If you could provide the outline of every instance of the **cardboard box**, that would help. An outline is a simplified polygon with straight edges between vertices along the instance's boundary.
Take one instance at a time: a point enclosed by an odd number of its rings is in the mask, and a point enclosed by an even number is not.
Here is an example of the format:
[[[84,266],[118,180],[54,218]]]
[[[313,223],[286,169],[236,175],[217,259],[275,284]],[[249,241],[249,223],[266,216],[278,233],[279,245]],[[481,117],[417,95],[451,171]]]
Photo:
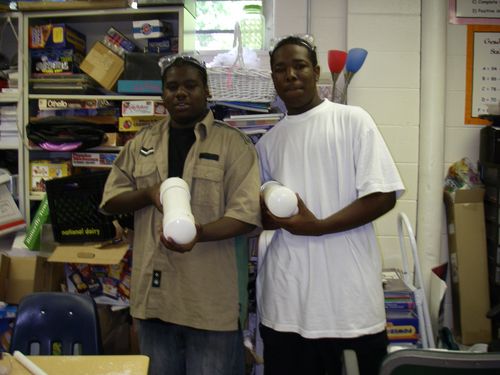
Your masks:
[[[71,175],[71,160],[66,160],[54,159],[52,160],[33,160],[30,162],[31,180],[30,184],[31,188],[31,193],[43,195],[46,191],[45,182],[50,179],[64,177]]]
[[[161,20],[155,19],[153,20],[145,20],[133,21],[133,37],[136,39],[157,38],[165,36],[165,28]]]
[[[29,26],[29,32],[30,36],[29,41],[29,45],[30,49],[36,49],[53,48],[62,49],[71,48],[84,55],[86,51],[86,36],[65,24],[61,23],[59,24],[50,24]]]
[[[174,36],[166,36],[159,38],[151,38],[147,40],[147,48],[148,52],[153,53],[178,53],[178,37]]]
[[[129,116],[133,117],[140,116],[164,116],[168,115],[167,109],[162,101],[146,100],[123,100],[122,103],[121,111],[122,116]]]
[[[119,117],[119,131],[124,132],[136,132],[142,129],[143,126],[147,126],[152,124],[156,122],[163,117],[147,116],[141,116],[133,117],[128,116],[124,117]]]
[[[465,345],[472,345],[476,343],[489,343],[491,339],[491,321],[485,316],[490,308],[485,221],[483,201],[485,190],[481,188],[467,190],[459,190],[454,193],[445,192],[445,198],[448,227],[448,239],[452,286],[454,333],[458,341]]]
[[[83,55],[73,49],[45,49],[41,50],[34,50],[30,51],[31,59],[31,72],[34,77],[43,77],[49,74],[52,75],[70,75],[81,72],[80,71],[79,67],[83,59]]]
[[[128,94],[145,94],[162,95],[162,83],[160,79],[156,80],[119,80],[117,90],[119,93]]]
[[[58,98],[54,99],[38,99],[38,110],[55,110],[78,109],[90,109],[107,108],[112,107],[112,102],[106,99],[61,99]]]
[[[0,300],[4,301],[10,304],[18,304],[25,295],[35,292],[48,291],[57,291],[61,290],[60,286],[64,279],[64,270],[62,265],[49,263],[46,258],[38,255],[30,256],[10,256],[0,253]]]
[[[80,152],[72,153],[72,163],[74,167],[97,167],[101,168],[103,167],[110,168],[112,165],[118,154],[116,153],[94,153]]]
[[[111,90],[124,70],[124,60],[101,42],[96,42],[80,65],[80,69],[91,77],[105,88]]]
[[[403,311],[399,312],[387,313],[387,325],[386,329],[389,340],[392,343],[408,343],[417,344],[420,340],[419,321],[415,311]]]
[[[78,293],[89,293],[97,303],[122,306],[129,306],[132,253],[127,242],[123,242],[116,244],[110,243],[103,245],[99,243],[57,245],[49,258],[49,262],[59,262],[64,263],[67,287],[69,292]]]

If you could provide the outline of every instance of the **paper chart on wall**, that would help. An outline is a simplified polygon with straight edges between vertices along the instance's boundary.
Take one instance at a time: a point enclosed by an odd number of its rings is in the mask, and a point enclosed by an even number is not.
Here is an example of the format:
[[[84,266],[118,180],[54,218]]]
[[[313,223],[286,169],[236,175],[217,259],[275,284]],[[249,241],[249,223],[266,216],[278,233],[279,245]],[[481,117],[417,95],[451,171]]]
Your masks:
[[[480,116],[490,113],[492,108],[498,106],[500,102],[500,26],[490,25],[469,25],[467,39],[467,58],[466,83],[465,124],[489,124],[489,122],[480,118]]]

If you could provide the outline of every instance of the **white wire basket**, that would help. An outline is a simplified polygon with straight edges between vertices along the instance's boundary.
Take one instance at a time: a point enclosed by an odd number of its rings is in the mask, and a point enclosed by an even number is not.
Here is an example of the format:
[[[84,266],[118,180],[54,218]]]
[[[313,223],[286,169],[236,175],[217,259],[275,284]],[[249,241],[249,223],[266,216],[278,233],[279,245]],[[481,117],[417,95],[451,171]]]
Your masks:
[[[271,75],[269,70],[245,67],[243,56],[243,50],[241,40],[241,34],[238,23],[235,24],[235,36],[234,45],[238,44],[236,60],[232,66],[222,66],[210,67],[207,69],[208,77],[208,82],[211,95],[210,101],[234,101],[257,102],[270,102],[274,101],[276,94]]]

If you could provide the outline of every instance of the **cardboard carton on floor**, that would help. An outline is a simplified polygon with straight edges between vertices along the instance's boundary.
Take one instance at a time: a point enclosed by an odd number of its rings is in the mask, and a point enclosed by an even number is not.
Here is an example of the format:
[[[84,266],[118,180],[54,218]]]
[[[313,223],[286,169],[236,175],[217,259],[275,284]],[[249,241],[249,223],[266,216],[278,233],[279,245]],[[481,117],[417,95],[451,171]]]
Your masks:
[[[131,263],[131,250],[126,242],[111,244],[103,247],[100,243],[70,244],[57,244],[48,262],[59,262],[64,263],[68,292],[81,293],[89,293],[94,299],[96,303],[120,306],[129,306]]]
[[[476,343],[489,343],[491,339],[491,321],[485,316],[490,307],[488,277],[485,221],[483,200],[485,191],[481,188],[467,190],[459,190],[453,193],[445,192],[445,196],[448,230],[449,259],[451,272],[453,307],[454,333],[458,341],[466,345],[472,345]]]
[[[38,255],[28,256],[11,256],[0,253],[0,300],[12,304],[18,304],[22,297],[31,293],[46,291],[59,291],[61,283],[64,279],[64,271],[62,265],[52,264],[47,262],[47,258]]]

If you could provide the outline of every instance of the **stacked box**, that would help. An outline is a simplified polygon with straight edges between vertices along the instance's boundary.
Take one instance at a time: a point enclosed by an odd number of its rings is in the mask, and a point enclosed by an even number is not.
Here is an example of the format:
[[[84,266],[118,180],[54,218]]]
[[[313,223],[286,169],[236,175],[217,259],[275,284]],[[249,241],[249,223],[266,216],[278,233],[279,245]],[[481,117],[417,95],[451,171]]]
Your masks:
[[[84,55],[86,51],[86,36],[67,25],[62,23],[60,24],[52,24],[29,26],[30,34],[29,45],[30,49],[44,49],[48,48],[63,49],[71,49]]]
[[[34,77],[37,77],[48,74],[66,74],[68,75],[80,72],[79,66],[83,60],[83,55],[73,49],[63,49],[50,48],[46,49],[34,50],[30,51],[31,59],[31,72]]]
[[[387,325],[387,332],[390,343],[403,343],[416,346],[421,345],[419,325],[419,321],[416,309],[415,297],[413,292],[403,280],[401,271],[394,269],[384,269],[383,274],[384,297]]]
[[[142,127],[153,124],[163,117],[153,116],[139,116],[135,117],[129,116],[123,116],[119,118],[119,131],[126,132],[136,132],[142,129]]]
[[[161,20],[156,19],[154,20],[147,20],[133,21],[133,35],[135,39],[158,38],[164,36],[166,28]]]
[[[491,322],[487,315],[490,308],[490,302],[488,276],[487,232],[485,222],[485,212],[484,207],[485,189],[480,188],[458,190],[452,193],[446,192],[444,196],[446,209],[448,233],[449,258],[451,274],[451,287],[453,303],[453,317],[454,325],[453,333],[459,342],[465,345],[472,345],[479,342],[490,342],[492,337]]]
[[[121,112],[122,116],[128,116],[132,117],[143,116],[166,116],[168,113],[166,108],[162,101],[146,100],[136,100],[130,101],[125,99],[122,103]]]
[[[36,75],[53,74],[71,74],[80,72],[79,67],[86,52],[86,36],[65,24],[62,23],[58,24],[50,24],[29,26],[29,43],[31,59],[31,72]]]
[[[94,299],[96,303],[109,305],[128,306],[130,295],[130,284],[131,272],[132,252],[129,248],[118,264],[106,264],[102,265],[81,263],[65,263],[65,270],[67,286],[69,292],[84,294],[90,294]]]
[[[129,52],[133,52],[136,48],[135,44],[127,38],[121,33],[117,30],[112,27],[107,30],[105,37],[104,35],[103,43],[109,48],[119,55],[123,57],[125,53]]]
[[[172,36],[166,36],[159,38],[151,38],[147,40],[147,48],[148,52],[153,53],[178,53],[178,37]]]
[[[53,160],[32,160],[30,163],[31,178],[30,189],[32,194],[38,194],[43,195],[46,190],[45,182],[51,179],[65,177],[71,175],[72,170],[71,168],[71,160],[51,159]]]
[[[117,156],[117,153],[96,153],[80,152],[72,153],[72,166],[77,167],[111,167],[113,163]]]

